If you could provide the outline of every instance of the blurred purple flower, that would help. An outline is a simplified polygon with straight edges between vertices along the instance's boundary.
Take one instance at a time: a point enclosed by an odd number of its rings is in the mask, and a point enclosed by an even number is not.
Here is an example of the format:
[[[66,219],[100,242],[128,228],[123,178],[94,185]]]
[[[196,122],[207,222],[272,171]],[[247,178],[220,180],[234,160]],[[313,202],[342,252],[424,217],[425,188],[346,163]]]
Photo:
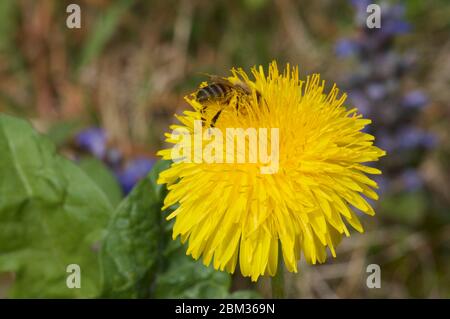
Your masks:
[[[370,109],[370,102],[368,98],[362,92],[355,90],[348,93],[349,99],[352,104],[352,107],[356,107],[360,113],[364,115],[365,116],[371,116],[369,115]]]
[[[378,1],[382,12],[380,29],[371,29],[366,26],[366,20],[368,15],[367,6],[375,1],[367,0],[350,0],[353,7],[356,28],[354,36],[350,39],[346,38],[336,43],[336,52],[338,56],[343,57],[353,56],[357,58],[356,65],[344,78],[344,88],[348,93],[350,102],[364,115],[372,118],[374,124],[367,128],[367,132],[376,136],[376,145],[388,151],[388,157],[379,163],[380,167],[386,175],[374,177],[380,188],[380,193],[394,190],[394,184],[390,185],[394,180],[399,182],[407,189],[414,189],[421,186],[422,181],[415,170],[422,160],[426,150],[436,146],[436,136],[417,126],[419,111],[429,102],[427,97],[420,89],[403,94],[402,87],[404,77],[411,69],[417,59],[416,54],[411,51],[400,53],[396,52],[393,41],[397,36],[409,32],[412,28],[411,24],[405,20],[405,4],[393,4],[387,1]]]
[[[373,64],[376,66],[373,71],[373,75],[379,78],[389,78],[393,74],[397,73],[401,67],[399,65],[403,60],[399,55],[394,52],[388,52],[390,51],[375,55],[373,59],[374,59]]]
[[[384,98],[387,94],[386,86],[380,83],[371,83],[366,88],[368,96],[373,100],[380,100]]]
[[[354,40],[348,39],[343,39],[339,40],[335,47],[335,52],[338,57],[349,57],[349,56],[357,54],[359,50],[359,46]]]
[[[422,146],[428,149],[432,149],[437,146],[438,140],[435,134],[428,132],[424,132],[422,139]]]
[[[397,136],[398,144],[402,149],[411,149],[419,147],[424,147],[422,148],[430,149],[436,146],[436,138],[434,134],[426,132],[421,129],[414,127],[407,127],[402,129]]]
[[[141,157],[131,160],[126,164],[124,168],[117,173],[118,179],[120,183],[125,194],[128,194],[139,180],[145,177],[149,172],[153,166],[155,161],[151,159]]]
[[[418,90],[413,90],[415,91],[408,92],[403,98],[402,102],[402,106],[407,107],[405,108],[418,109],[423,107],[428,103],[428,99],[427,97],[422,91]]]
[[[365,23],[366,19],[367,11],[367,7],[373,2],[369,0],[349,0],[350,4],[352,5],[356,12],[355,18],[358,25],[362,25]]]
[[[398,35],[405,34],[411,31],[412,27],[411,26],[408,22],[399,20],[389,20],[384,23],[383,24],[383,20],[382,20],[380,29],[385,35],[392,36]]]
[[[79,133],[75,138],[75,143],[82,149],[90,153],[98,158],[103,158],[106,150],[107,137],[105,131],[100,128],[93,127],[85,130]]]
[[[402,173],[401,178],[402,183],[405,188],[409,191],[414,191],[419,189],[423,186],[423,182],[422,179],[416,170],[412,169],[407,169]]]
[[[366,0],[349,0],[350,4],[356,9],[359,10],[363,10],[365,11],[368,5],[372,3],[374,1]]]
[[[407,127],[403,129],[402,129],[396,137],[397,137],[398,142],[399,146],[403,149],[411,149],[416,148],[421,146],[423,141],[424,135],[423,131],[417,128],[413,127]]]
[[[389,10],[388,12],[391,17],[399,18],[403,18],[405,14],[405,8],[404,4],[400,3],[399,3],[389,6]]]
[[[397,148],[397,144],[395,139],[389,134],[383,131],[382,131],[378,133],[377,134],[376,138],[377,142],[377,145],[383,149],[390,153],[396,149]]]

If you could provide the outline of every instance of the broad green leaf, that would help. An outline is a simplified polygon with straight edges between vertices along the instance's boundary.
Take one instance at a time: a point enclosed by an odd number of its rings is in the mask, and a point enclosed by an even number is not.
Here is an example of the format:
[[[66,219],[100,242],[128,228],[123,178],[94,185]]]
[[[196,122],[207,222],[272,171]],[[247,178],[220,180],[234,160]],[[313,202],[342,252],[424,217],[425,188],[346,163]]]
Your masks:
[[[100,290],[100,276],[97,249],[112,208],[107,198],[95,184],[76,165],[56,154],[54,146],[44,137],[35,132],[26,121],[0,114],[0,272],[15,271],[15,282],[10,292],[10,297],[56,297],[60,298],[81,297],[93,297],[98,295]],[[81,289],[69,289],[66,284],[67,274],[66,269],[69,264],[78,264],[81,269]]]
[[[104,283],[103,296],[115,298],[144,298],[150,296],[150,288],[156,272],[161,253],[160,249],[165,236],[163,232],[161,211],[163,194],[162,186],[156,184],[157,173],[166,166],[168,162],[158,162],[147,177],[142,180],[122,202],[116,210],[109,226],[107,235],[102,246],[102,264]]]
[[[99,187],[106,195],[110,201],[113,207],[117,207],[123,197],[122,191],[118,183],[116,178],[110,170],[106,167],[104,163],[97,159],[92,157],[85,157],[80,160],[78,164],[82,169]]]
[[[248,290],[243,290],[232,293],[229,292],[231,285],[231,277],[228,273],[215,270],[211,267],[205,267],[201,261],[195,261],[192,257],[185,254],[186,247],[182,245],[179,240],[171,241],[166,247],[164,257],[164,266],[157,277],[153,296],[156,298],[234,298],[239,299],[258,298],[262,297],[256,291]]]
[[[206,267],[199,261],[193,260],[191,256],[186,256],[185,251],[186,248],[180,244],[179,240],[175,241],[171,241],[165,252],[169,252],[165,257],[167,264],[165,268],[157,277],[154,295],[157,298],[225,298],[228,296],[231,283],[231,279],[229,274],[215,270],[211,267]]]

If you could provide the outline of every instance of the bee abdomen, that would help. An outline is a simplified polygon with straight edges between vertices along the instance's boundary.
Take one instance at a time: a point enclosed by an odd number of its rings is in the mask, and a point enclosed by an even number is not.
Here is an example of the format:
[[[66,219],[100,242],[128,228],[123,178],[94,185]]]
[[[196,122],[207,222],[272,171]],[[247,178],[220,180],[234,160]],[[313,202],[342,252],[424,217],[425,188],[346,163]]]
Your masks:
[[[203,102],[207,100],[213,99],[222,98],[226,95],[227,89],[228,88],[219,83],[213,83],[209,85],[205,87],[204,87],[198,91],[196,97],[199,102]]]

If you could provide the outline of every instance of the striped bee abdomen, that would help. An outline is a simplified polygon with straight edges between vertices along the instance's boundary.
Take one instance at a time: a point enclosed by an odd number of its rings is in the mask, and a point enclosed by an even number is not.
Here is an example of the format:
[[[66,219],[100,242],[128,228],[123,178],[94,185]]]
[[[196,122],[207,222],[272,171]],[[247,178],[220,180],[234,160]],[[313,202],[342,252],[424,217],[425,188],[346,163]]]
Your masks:
[[[196,97],[197,101],[202,102],[212,99],[223,98],[229,90],[229,87],[227,87],[223,84],[219,83],[213,83],[200,89],[197,93]]]

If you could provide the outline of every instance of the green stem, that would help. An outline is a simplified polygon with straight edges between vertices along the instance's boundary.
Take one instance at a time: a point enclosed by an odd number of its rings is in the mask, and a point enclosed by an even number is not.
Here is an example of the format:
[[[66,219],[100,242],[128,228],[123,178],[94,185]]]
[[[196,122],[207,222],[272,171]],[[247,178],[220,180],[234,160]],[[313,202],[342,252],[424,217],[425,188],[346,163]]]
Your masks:
[[[279,263],[277,269],[276,275],[275,276],[271,278],[272,294],[272,298],[277,299],[283,299],[284,297],[284,270],[283,259],[280,255]]]

